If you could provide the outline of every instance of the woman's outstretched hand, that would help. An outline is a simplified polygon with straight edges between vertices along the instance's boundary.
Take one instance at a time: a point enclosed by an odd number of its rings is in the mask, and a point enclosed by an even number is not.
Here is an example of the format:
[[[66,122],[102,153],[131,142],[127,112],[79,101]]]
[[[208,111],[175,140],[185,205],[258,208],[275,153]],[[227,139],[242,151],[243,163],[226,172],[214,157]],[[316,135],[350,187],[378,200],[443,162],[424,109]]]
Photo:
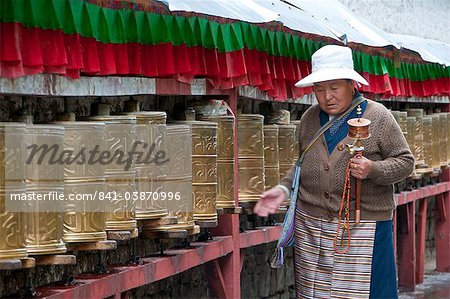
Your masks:
[[[262,193],[259,200],[255,206],[254,211],[258,216],[265,217],[271,214],[275,214],[278,209],[280,204],[286,199],[286,195],[284,191],[279,187],[275,187],[271,189]]]

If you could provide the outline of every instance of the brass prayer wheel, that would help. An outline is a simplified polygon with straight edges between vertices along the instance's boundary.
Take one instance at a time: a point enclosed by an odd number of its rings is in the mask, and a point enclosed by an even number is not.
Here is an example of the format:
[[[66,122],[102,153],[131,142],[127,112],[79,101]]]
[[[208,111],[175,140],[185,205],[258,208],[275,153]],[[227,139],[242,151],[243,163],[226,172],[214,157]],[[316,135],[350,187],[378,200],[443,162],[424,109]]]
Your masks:
[[[296,136],[296,125],[279,125],[279,138],[278,142],[279,146],[279,156],[280,176],[280,180],[285,177],[287,173],[293,166],[295,162],[295,157],[299,154],[296,154],[296,148],[295,144]]]
[[[246,202],[255,203],[259,200],[261,192],[264,192],[265,187],[264,168],[264,149],[263,124],[264,118],[262,115],[250,114],[242,114],[238,116],[238,130],[239,160],[238,164],[239,172],[239,202]]]
[[[164,136],[165,132],[167,115],[165,112],[151,111],[138,111],[134,112],[127,112],[126,114],[137,118],[135,127],[136,133],[136,137],[138,141],[148,145],[145,150],[147,150],[154,145],[153,155],[157,152],[165,149]],[[157,180],[164,176],[162,166],[159,166],[154,163],[137,163],[135,167],[136,171],[136,186],[139,194],[151,194],[148,192],[156,192],[161,187]],[[137,200],[135,207],[136,210],[135,214],[136,220],[158,219],[168,215],[167,206],[163,201],[153,200]],[[142,151],[142,145],[140,148]]]
[[[411,148],[414,152],[415,157],[416,165],[422,165],[426,162],[424,161],[423,146],[423,117],[424,113],[423,109],[408,109],[407,111],[407,115],[413,117],[415,117],[414,136],[414,149]]]
[[[204,121],[215,122],[218,124],[217,142],[217,183],[218,181],[217,190],[217,208],[235,208],[234,191],[234,134],[235,116],[200,116],[199,119]]]
[[[277,125],[264,125],[264,162],[265,184],[265,189],[267,190],[279,184],[280,177],[279,172],[279,160],[278,141],[279,137],[278,134],[279,130]]]
[[[370,135],[369,126],[371,122],[370,120],[363,118],[354,118],[347,121],[347,122],[349,126],[349,130],[348,137],[352,139],[361,139],[359,140],[371,138],[370,137]],[[408,131],[403,131],[406,132]]]
[[[392,114],[399,125],[404,135],[406,136],[407,132],[407,120],[406,122],[407,112],[405,111],[391,111],[391,115]]]
[[[406,138],[408,145],[414,156],[415,158],[417,155],[415,152],[416,147],[415,146],[415,139],[416,141],[415,134],[416,134],[415,127],[415,123],[416,119],[417,118],[408,116],[407,119],[407,134]]]
[[[431,115],[432,125],[432,148],[433,164],[430,166],[435,169],[440,169],[441,166],[440,161],[441,163],[440,156],[440,143],[441,135],[440,131],[441,131],[440,125],[439,114],[436,114],[436,113]]]
[[[66,212],[63,215],[64,224],[63,235],[63,239],[65,243],[84,242],[93,242],[105,240],[107,237],[105,229],[105,214],[100,207],[88,206],[83,202],[77,201],[75,205],[83,205],[83,209],[74,209],[69,202],[65,207]],[[86,162],[81,164],[73,163],[64,165],[64,187],[65,197],[69,198],[70,195],[83,194],[93,195],[97,192],[105,192],[105,166],[99,163],[92,165]],[[105,141],[104,136],[105,124],[98,122],[87,122],[64,121],[56,123],[64,127],[64,150],[79,153],[83,148],[88,151],[94,149],[96,144],[105,149]]]
[[[27,252],[31,255],[52,254],[57,254],[66,252],[66,246],[62,239],[63,227],[63,223],[62,212],[56,212],[56,205],[63,204],[63,202],[54,201],[52,210],[48,209],[39,201],[27,201],[28,210],[33,212],[26,212],[26,240],[25,238]],[[60,163],[51,163],[51,155],[46,154],[41,163],[36,156],[26,166],[26,185],[27,193],[45,196],[53,192],[61,194],[64,194],[64,165]],[[59,148],[63,148],[64,142],[64,127],[55,125],[27,125],[26,129],[25,142],[28,153],[32,153],[30,147],[35,144],[39,146],[47,144],[50,148],[55,145]]]
[[[193,203],[194,221],[206,221],[217,222],[217,217],[216,201],[217,197],[217,123],[201,121],[180,121],[179,124],[187,124],[191,126],[192,134],[192,181]]]
[[[425,162],[425,164],[429,166],[430,168],[434,164],[433,159],[433,153],[432,155],[433,148],[432,143],[433,145],[433,136],[432,117],[429,115],[427,115],[423,117],[423,139],[424,141],[423,146],[423,150]]]
[[[106,231],[129,231],[134,233],[137,226],[137,221],[135,220],[134,201],[125,199],[137,191],[135,181],[136,174],[134,161],[130,164],[128,169],[125,169],[125,163],[119,163],[120,155],[117,155],[112,162],[105,164],[105,182],[106,192],[114,197],[114,201],[107,200],[105,204],[109,205],[107,209],[113,212],[106,212]],[[136,130],[135,132],[136,117],[126,115],[120,116],[101,115],[97,116],[91,116],[81,119],[86,120],[101,122],[105,123],[105,132],[106,146],[105,150],[111,153],[129,153],[133,146],[136,140]],[[114,194],[121,196],[114,196]]]
[[[2,162],[0,166],[0,232],[0,259],[19,259],[27,257],[24,238],[25,234],[25,224],[24,213],[16,212],[6,212],[5,207],[6,203],[5,201],[8,194],[25,194],[25,172],[26,150],[24,146],[25,130],[25,124],[15,123],[0,123],[0,161]]]
[[[143,222],[143,230],[156,231],[166,231],[170,230],[183,229],[189,232],[193,230],[195,224],[193,212],[192,173],[192,145],[191,128],[187,125],[178,125],[170,124],[165,127],[164,148],[169,159],[168,163],[163,165],[162,170],[164,176],[157,178],[163,188],[162,191],[167,192],[178,193],[180,200],[176,201],[171,201],[167,206],[170,217],[175,215],[178,219],[178,223],[170,225],[159,225],[156,227],[150,226],[145,222]]]
[[[447,126],[447,113],[439,113],[439,127],[440,139],[439,154],[440,166],[445,168],[448,164],[448,159],[447,155],[449,144],[449,140],[448,142],[449,136],[449,132]]]

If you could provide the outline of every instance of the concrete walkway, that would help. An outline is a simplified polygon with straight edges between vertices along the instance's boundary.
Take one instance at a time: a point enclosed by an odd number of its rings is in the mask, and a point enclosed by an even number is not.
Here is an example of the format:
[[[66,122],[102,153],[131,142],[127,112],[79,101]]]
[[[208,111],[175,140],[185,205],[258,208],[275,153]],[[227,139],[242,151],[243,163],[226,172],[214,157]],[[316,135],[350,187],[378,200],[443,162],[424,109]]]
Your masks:
[[[427,299],[450,299],[450,273],[427,272],[424,278],[424,283],[417,285],[414,292],[400,292],[399,299],[410,299],[414,298]]]

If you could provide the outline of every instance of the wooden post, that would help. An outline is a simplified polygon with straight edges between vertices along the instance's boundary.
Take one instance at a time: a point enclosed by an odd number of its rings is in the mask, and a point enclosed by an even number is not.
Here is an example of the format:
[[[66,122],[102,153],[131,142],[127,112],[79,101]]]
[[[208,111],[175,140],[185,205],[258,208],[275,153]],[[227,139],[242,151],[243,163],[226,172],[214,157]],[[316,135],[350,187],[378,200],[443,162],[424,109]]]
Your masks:
[[[416,250],[415,241],[415,200],[400,207],[398,211],[402,213],[398,224],[401,228],[399,236],[398,250],[399,255],[398,266],[398,280],[399,286],[402,286],[406,290],[413,291],[415,287]]]
[[[416,252],[416,284],[422,283],[424,279],[425,257],[426,232],[427,214],[427,198],[421,198],[419,204],[419,209],[417,229]]]

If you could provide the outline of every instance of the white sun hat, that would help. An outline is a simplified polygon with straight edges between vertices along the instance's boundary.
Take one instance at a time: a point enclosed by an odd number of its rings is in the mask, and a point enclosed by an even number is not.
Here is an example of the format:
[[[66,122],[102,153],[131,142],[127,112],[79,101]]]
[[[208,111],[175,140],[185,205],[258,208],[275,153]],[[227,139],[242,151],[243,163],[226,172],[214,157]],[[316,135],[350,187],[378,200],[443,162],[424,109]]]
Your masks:
[[[311,86],[317,82],[340,79],[350,79],[365,85],[369,85],[367,81],[359,74],[355,71],[352,56],[352,51],[349,47],[334,45],[326,45],[315,52],[312,56],[312,73],[299,81],[294,85],[297,87],[302,87]]]

